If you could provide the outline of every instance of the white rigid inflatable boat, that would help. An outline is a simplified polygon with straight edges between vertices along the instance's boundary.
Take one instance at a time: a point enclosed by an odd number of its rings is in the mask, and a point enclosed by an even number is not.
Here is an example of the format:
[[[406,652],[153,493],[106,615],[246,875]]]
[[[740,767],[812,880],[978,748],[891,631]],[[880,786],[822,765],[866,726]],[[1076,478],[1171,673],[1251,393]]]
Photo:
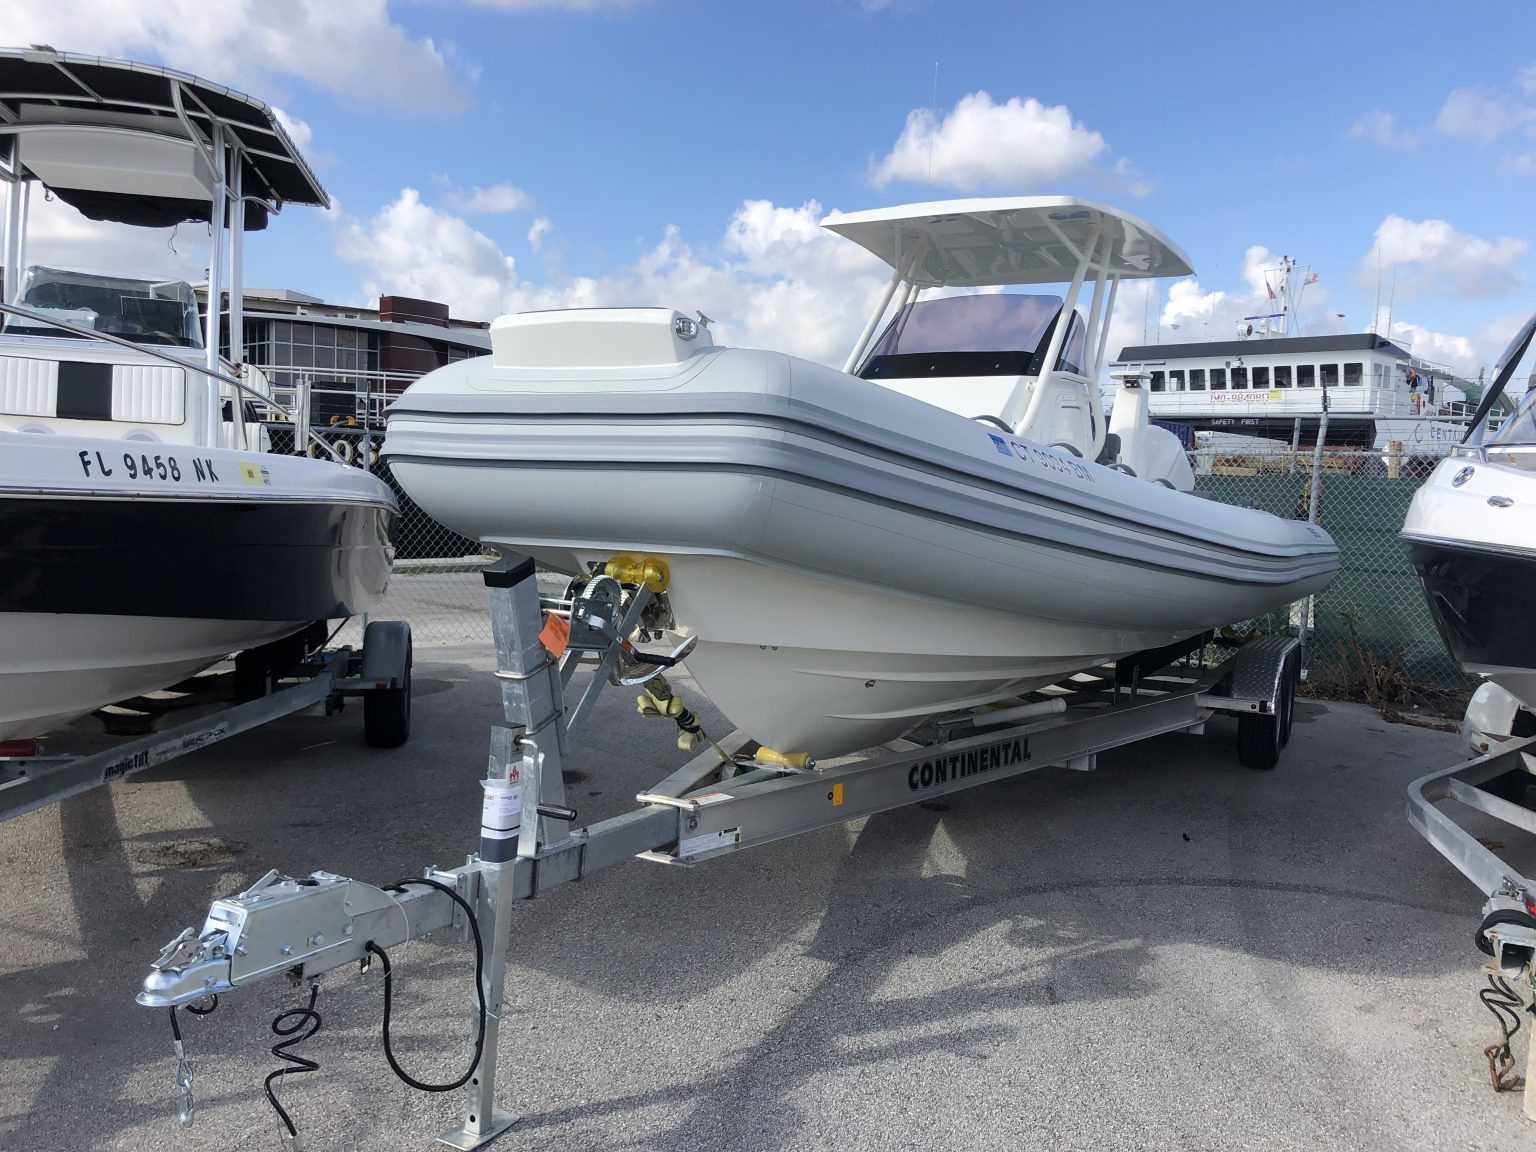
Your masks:
[[[398,480],[421,506],[453,529],[569,573],[585,573],[620,553],[664,558],[671,570],[668,598],[676,631],[698,638],[686,665],[702,689],[743,732],[770,748],[825,757],[889,742],[929,717],[1013,697],[1114,658],[1160,647],[1281,606],[1324,588],[1339,565],[1334,542],[1317,526],[1199,498],[1178,440],[1148,422],[1139,378],[1125,379],[1110,423],[1099,412],[1096,383],[1116,283],[1121,276],[1185,274],[1183,257],[1139,220],[1082,201],[1039,198],[914,206],[828,222],[879,253],[883,239],[896,275],[850,364],[874,347],[859,376],[772,351],[716,347],[702,324],[669,309],[566,310],[503,317],[492,325],[493,356],[452,364],[418,380],[391,408],[384,452]],[[1073,286],[1031,348],[970,348],[959,357],[901,350],[900,336],[925,285],[1052,282],[1077,264]],[[958,366],[949,382],[972,405],[995,395],[998,414],[947,411],[913,394]],[[1074,310],[1086,276],[1095,279],[1089,327]],[[896,317],[872,346],[878,320],[905,284]]]

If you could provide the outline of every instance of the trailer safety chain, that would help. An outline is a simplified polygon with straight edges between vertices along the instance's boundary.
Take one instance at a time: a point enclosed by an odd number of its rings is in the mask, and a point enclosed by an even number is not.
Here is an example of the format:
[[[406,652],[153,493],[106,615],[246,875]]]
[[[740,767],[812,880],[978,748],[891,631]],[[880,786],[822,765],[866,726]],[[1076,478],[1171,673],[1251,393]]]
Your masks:
[[[438,1093],[455,1090],[466,1084],[480,1063],[484,1045],[487,1014],[483,974],[484,964],[483,942],[473,908],[451,886],[426,878],[404,878],[384,890],[397,891],[408,886],[421,886],[433,888],[447,895],[464,911],[475,944],[475,984],[478,1001],[478,1022],[473,1059],[462,1075],[449,1083],[433,1084],[416,1079],[403,1069],[393,1053],[390,1032],[392,997],[392,967],[386,952],[371,940],[365,943],[365,951],[379,958],[384,970],[384,1000],[382,1026],[383,1049],[387,1062],[398,1078],[411,1087],[423,1092]]]
[[[172,1006],[169,1011],[173,1040],[173,1047],[177,1060],[176,1083],[180,1093],[179,1118],[183,1128],[192,1128],[195,1117],[195,1101],[193,1093],[193,1065],[186,1055],[176,1007]],[[218,1007],[218,997],[214,994],[205,1008],[194,1003],[185,1006],[190,1013],[201,1016],[211,1014]]]
[[[319,1063],[292,1052],[291,1048],[311,1038],[322,1028],[322,1018],[314,1008],[319,990],[319,983],[311,983],[308,1005],[288,1009],[278,1014],[271,1023],[272,1033],[281,1039],[269,1049],[271,1054],[279,1060],[285,1061],[284,1065],[268,1074],[264,1081],[265,1095],[287,1131],[283,1139],[283,1148],[297,1151],[298,1145],[298,1133],[292,1119],[279,1101],[273,1089],[273,1080],[281,1081],[290,1073],[299,1074],[319,1071]]]
[[[1517,1091],[1524,1086],[1524,1078],[1514,1073],[1515,1059],[1511,1051],[1511,1039],[1520,1031],[1522,1010],[1532,1011],[1502,976],[1489,973],[1488,979],[1489,986],[1478,991],[1479,1000],[1494,1015],[1500,1026],[1502,1037],[1500,1041],[1485,1048],[1484,1053],[1488,1061],[1491,1085],[1495,1092]]]

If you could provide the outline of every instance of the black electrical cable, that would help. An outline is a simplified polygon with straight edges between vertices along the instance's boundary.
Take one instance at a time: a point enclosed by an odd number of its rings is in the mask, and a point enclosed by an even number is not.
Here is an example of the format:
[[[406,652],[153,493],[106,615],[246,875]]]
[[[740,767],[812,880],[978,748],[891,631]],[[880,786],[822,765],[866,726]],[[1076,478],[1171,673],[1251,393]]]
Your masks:
[[[1502,1034],[1502,1040],[1485,1048],[1485,1055],[1489,1061],[1490,1079],[1495,1092],[1519,1090],[1523,1085],[1523,1078],[1512,1074],[1515,1062],[1510,1046],[1511,1041],[1521,1028],[1521,1012],[1527,1008],[1524,999],[1515,992],[1504,978],[1490,973],[1488,977],[1488,986],[1479,991],[1479,999],[1498,1021]]]
[[[183,1005],[189,1013],[200,1016],[210,1015],[218,1006],[219,1002],[217,994],[211,994],[207,1007],[201,1007],[194,1003]],[[172,1005],[169,1009],[170,1022],[174,1040],[178,1042],[182,1041],[182,1036],[177,1015],[177,1005]]]
[[[272,1020],[271,1031],[282,1039],[270,1049],[273,1056],[286,1062],[284,1066],[270,1073],[264,1080],[265,1094],[292,1138],[297,1139],[297,1132],[292,1120],[273,1091],[272,1082],[288,1074],[298,1074],[318,1071],[321,1065],[288,1050],[313,1036],[321,1029],[322,1019],[314,1007],[318,993],[318,984],[312,984],[308,1005],[286,1010]]]
[[[443,1092],[455,1090],[467,1083],[479,1065],[484,1043],[487,1012],[483,976],[484,955],[482,938],[473,909],[452,887],[436,881],[422,878],[405,878],[385,890],[396,890],[413,885],[433,888],[449,896],[465,913],[475,944],[475,983],[479,1006],[477,1032],[474,1047],[474,1056],[468,1068],[461,1076],[449,1083],[432,1084],[414,1078],[401,1067],[393,1053],[390,1032],[392,997],[392,971],[389,959],[384,950],[371,940],[365,943],[365,950],[379,958],[384,969],[384,1000],[382,1024],[383,1049],[389,1066],[404,1083],[418,1090],[426,1092]]]

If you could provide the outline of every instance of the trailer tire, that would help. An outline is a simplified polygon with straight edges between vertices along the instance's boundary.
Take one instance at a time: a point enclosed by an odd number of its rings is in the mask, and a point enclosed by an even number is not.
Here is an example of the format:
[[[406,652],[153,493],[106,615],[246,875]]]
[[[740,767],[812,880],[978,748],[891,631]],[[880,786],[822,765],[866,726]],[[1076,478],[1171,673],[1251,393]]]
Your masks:
[[[234,692],[237,702],[244,703],[265,697],[271,688],[272,670],[269,651],[264,645],[235,654],[234,664]]]
[[[363,674],[372,679],[387,675],[398,680],[395,687],[370,689],[363,694],[365,740],[370,747],[393,748],[403,745],[409,738],[411,723],[411,687],[412,649],[409,626],[403,621],[373,621],[365,629],[363,649]]]
[[[1265,714],[1243,714],[1238,719],[1238,748],[1239,760],[1244,766],[1258,770],[1272,770],[1278,763],[1280,754],[1288,739],[1290,725],[1294,718],[1294,710],[1296,682],[1288,658],[1286,668],[1280,678],[1279,695],[1273,712]]]

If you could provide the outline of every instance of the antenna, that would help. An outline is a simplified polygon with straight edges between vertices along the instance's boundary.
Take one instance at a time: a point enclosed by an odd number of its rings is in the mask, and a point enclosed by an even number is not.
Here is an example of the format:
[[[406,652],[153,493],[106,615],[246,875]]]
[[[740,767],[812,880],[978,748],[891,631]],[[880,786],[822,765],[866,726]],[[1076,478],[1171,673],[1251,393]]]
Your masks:
[[[1381,323],[1381,241],[1377,240],[1376,245],[1376,302],[1370,311],[1370,331],[1375,332],[1377,324]]]
[[[935,61],[931,103],[932,130],[930,134],[927,179],[931,183],[932,175],[932,161],[934,141],[938,131],[937,102],[937,90],[939,70],[939,62]]]
[[[1392,313],[1395,300],[1395,287],[1397,276],[1397,267],[1394,263],[1393,267],[1386,326],[1387,330],[1385,334],[1388,339],[1392,339]]]

